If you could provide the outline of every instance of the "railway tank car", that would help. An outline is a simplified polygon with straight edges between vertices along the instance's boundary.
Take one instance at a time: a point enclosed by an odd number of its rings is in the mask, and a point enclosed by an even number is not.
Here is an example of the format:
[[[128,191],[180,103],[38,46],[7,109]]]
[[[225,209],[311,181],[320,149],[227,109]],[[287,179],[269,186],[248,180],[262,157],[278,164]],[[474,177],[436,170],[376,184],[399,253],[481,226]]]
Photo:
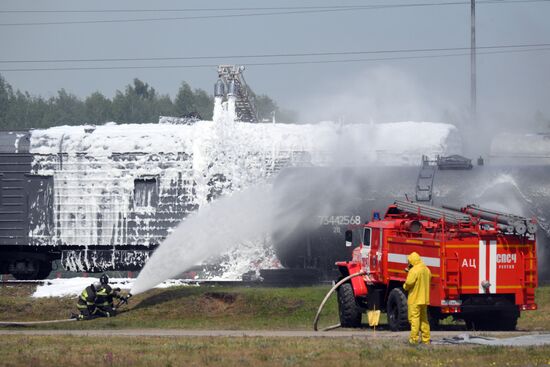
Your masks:
[[[60,259],[65,269],[77,271],[136,270],[141,268],[151,252],[177,223],[197,206],[191,195],[193,188],[185,175],[190,161],[184,152],[147,151],[137,146],[131,150],[116,151],[116,136],[100,143],[112,148],[103,153],[97,150],[98,145],[86,145],[86,137],[93,135],[95,127],[63,128],[59,135],[54,127],[46,135],[29,131],[0,133],[0,214],[0,244],[2,273],[9,273],[20,279],[38,279],[46,277],[52,269],[52,261]],[[124,133],[119,138],[130,138],[132,134]]]

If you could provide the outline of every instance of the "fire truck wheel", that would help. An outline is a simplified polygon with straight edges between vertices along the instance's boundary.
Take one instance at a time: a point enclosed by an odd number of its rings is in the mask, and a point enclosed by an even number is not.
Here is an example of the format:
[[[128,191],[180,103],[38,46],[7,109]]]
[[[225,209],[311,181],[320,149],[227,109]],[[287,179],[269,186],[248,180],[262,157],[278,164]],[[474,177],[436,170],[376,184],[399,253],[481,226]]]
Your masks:
[[[494,317],[472,318],[465,319],[466,326],[468,330],[489,331],[512,331],[516,330],[517,320],[517,316],[513,315],[498,315],[498,317]]]
[[[439,330],[440,328],[440,313],[435,309],[428,307],[428,320],[430,325],[430,329],[433,330]]]
[[[476,326],[474,320],[469,318],[464,318],[465,326],[466,324],[466,329],[470,331],[474,331]]]
[[[338,300],[339,312],[340,323],[342,327],[359,327],[361,324],[362,314],[362,310],[357,304],[354,294],[352,286],[350,283],[343,283],[338,289],[337,296]]]
[[[499,325],[500,329],[500,330],[509,331],[515,331],[516,329],[518,317],[513,315],[509,315],[511,316],[504,317],[500,322],[496,323],[495,324],[495,325]]]
[[[391,331],[397,331],[406,330],[408,327],[408,317],[407,298],[403,290],[399,287],[391,290],[388,297],[387,306],[388,323]]]

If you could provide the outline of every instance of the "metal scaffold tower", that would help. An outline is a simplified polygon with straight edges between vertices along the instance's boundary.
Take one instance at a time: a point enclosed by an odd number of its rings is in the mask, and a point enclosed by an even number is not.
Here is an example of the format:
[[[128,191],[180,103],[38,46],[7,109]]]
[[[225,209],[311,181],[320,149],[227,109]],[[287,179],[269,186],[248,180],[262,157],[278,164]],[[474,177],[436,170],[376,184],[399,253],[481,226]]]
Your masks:
[[[258,122],[258,118],[255,106],[254,96],[251,90],[246,83],[243,73],[245,66],[229,65],[218,65],[218,74],[219,78],[215,85],[215,97],[221,98],[226,100],[235,99],[235,110],[237,121],[248,122]]]

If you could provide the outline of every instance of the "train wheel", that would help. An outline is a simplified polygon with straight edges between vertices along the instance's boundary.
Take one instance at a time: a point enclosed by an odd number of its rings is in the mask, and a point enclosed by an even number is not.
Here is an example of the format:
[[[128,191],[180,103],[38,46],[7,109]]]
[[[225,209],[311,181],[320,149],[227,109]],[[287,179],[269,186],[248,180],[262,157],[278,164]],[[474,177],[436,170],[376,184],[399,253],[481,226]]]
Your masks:
[[[397,331],[406,330],[408,327],[408,315],[407,298],[402,289],[400,288],[393,288],[389,294],[387,303],[387,307],[388,323],[391,331]]]
[[[50,261],[40,261],[39,264],[39,268],[36,279],[45,279],[48,277],[52,270],[52,262]]]
[[[361,324],[362,314],[362,310],[357,304],[354,294],[353,289],[350,283],[343,283],[338,289],[337,297],[338,299],[339,313],[340,323],[342,327],[359,327]]]
[[[39,262],[36,260],[32,260],[27,259],[23,260],[19,260],[12,263],[9,270],[13,277],[19,280],[32,280],[37,278],[39,267]]]
[[[28,280],[43,279],[47,277],[51,271],[52,267],[51,262],[47,261],[43,261],[34,259],[24,259],[22,260],[18,260],[11,263],[8,268],[13,277],[19,280]]]

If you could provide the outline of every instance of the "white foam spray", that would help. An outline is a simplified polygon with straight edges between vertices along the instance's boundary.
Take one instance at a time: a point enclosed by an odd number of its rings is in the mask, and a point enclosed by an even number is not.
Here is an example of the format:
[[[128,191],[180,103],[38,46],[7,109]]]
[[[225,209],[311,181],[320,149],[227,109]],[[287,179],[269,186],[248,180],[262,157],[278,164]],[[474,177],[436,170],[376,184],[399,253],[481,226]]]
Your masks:
[[[236,96],[232,95],[228,95],[227,106],[227,120],[233,122],[235,121],[237,117],[236,112]]]
[[[131,291],[132,294],[142,293],[167,279],[178,275],[187,269],[211,256],[219,255],[230,248],[239,244],[243,241],[262,237],[270,230],[272,210],[272,199],[268,184],[261,184],[229,195],[211,203],[189,217],[178,226],[165,240],[154,253],[140,273]]]
[[[242,274],[246,270],[254,270],[259,267],[264,268],[280,267],[280,264],[274,264],[275,256],[259,255],[267,249],[272,250],[269,246],[270,236],[275,235],[282,244],[286,237],[301,232],[305,232],[317,226],[319,215],[327,215],[334,212],[340,212],[338,204],[325,199],[336,186],[346,197],[358,197],[360,187],[346,182],[346,176],[325,177],[321,182],[317,182],[307,175],[289,175],[278,178],[273,185],[265,182],[234,192],[207,204],[184,220],[164,241],[156,250],[140,273],[131,291],[132,295],[145,291],[170,278],[177,276],[191,267],[213,257],[230,254],[235,251],[233,259],[229,256],[228,267],[233,267],[232,261],[240,263],[238,273]],[[243,248],[250,257],[255,259],[244,264],[242,259],[236,259]],[[237,273],[233,272],[232,277],[236,279]]]
[[[234,123],[237,117],[236,112],[236,97],[233,95],[229,95],[227,101],[223,102],[222,97],[215,97],[214,101],[213,120],[216,124],[216,125],[226,123]]]
[[[222,97],[216,96],[214,102],[213,116],[213,120],[214,122],[219,124],[222,120],[224,116],[224,112],[223,105]]]

